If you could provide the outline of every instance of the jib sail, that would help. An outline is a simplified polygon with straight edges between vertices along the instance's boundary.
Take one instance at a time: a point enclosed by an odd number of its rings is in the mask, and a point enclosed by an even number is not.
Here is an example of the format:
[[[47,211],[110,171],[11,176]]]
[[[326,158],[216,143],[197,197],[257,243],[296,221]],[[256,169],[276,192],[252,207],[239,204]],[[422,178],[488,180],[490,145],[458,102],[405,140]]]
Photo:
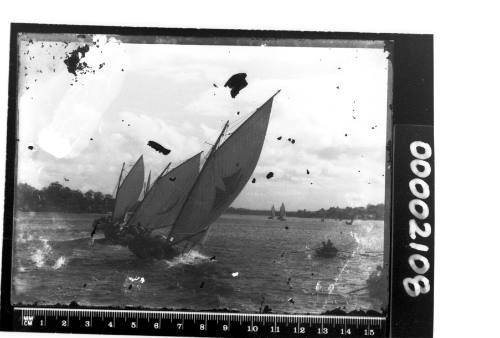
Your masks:
[[[112,216],[113,221],[121,220],[126,213],[132,209],[137,202],[143,188],[144,176],[144,169],[143,156],[141,155],[121,184],[118,186],[114,209]]]
[[[156,180],[146,194],[141,204],[128,223],[130,225],[135,226],[140,225],[148,229],[166,228],[173,224],[199,172],[200,158],[201,152],[181,164]]]

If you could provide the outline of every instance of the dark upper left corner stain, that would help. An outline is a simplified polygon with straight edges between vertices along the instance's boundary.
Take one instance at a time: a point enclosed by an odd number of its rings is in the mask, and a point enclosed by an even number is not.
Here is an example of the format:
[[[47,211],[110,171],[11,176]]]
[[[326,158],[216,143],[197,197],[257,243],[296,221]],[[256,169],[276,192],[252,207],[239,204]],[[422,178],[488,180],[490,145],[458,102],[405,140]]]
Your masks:
[[[67,54],[65,59],[64,59],[68,72],[76,76],[77,76],[77,71],[81,71],[88,67],[88,66],[85,62],[81,62],[81,60],[89,50],[90,46],[86,44],[79,47]]]

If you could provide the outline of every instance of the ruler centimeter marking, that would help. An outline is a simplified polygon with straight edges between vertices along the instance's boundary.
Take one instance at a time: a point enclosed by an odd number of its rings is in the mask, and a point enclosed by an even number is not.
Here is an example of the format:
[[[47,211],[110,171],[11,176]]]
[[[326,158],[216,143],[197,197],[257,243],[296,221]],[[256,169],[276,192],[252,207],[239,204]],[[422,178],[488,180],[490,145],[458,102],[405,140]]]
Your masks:
[[[23,331],[93,333],[108,333],[156,335],[191,336],[242,336],[255,337],[262,336],[285,337],[291,336],[354,337],[386,337],[386,318],[373,316],[302,315],[280,314],[255,314],[220,312],[198,312],[176,311],[89,309],[14,307],[16,329]]]

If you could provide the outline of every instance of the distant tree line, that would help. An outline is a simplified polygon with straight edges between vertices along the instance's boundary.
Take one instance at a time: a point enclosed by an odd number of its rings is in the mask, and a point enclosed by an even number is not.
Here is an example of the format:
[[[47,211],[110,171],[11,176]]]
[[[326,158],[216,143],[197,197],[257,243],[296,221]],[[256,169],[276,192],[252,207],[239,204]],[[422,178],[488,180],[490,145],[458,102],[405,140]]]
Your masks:
[[[79,190],[74,190],[64,186],[58,182],[54,182],[39,190],[25,183],[21,183],[17,185],[16,198],[16,206],[19,211],[50,212],[89,213],[103,213],[112,212],[115,201],[112,195],[90,190],[84,193]],[[383,204],[369,204],[365,207],[345,207],[347,208],[333,207],[312,211],[304,209],[296,211],[287,211],[287,216],[292,217],[314,218],[347,219],[370,219],[383,220],[385,208]],[[240,208],[234,208],[230,207],[225,212],[230,214],[270,216],[270,210],[255,210]]]
[[[315,211],[311,211],[304,209],[296,211],[287,211],[286,215],[290,217],[315,218],[320,218],[324,217],[330,219],[366,219],[383,220],[385,208],[384,204],[377,204],[375,205],[369,204],[365,207],[347,207],[343,208],[337,207],[331,207],[327,209],[322,208]],[[253,210],[241,208],[229,208],[225,213],[247,215],[270,215],[270,210]],[[275,212],[278,213],[278,208]]]
[[[79,190],[74,190],[64,186],[57,182],[54,182],[39,190],[25,183],[21,183],[17,185],[16,198],[16,206],[19,211],[41,211],[58,212],[81,213],[101,213],[112,212],[114,205],[114,199],[111,195],[89,190],[86,193]]]

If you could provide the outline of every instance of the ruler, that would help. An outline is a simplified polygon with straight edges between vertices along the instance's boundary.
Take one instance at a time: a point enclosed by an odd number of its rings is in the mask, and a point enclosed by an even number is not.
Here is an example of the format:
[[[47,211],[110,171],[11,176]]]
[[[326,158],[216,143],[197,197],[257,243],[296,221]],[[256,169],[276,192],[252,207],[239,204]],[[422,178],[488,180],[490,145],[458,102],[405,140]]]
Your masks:
[[[386,337],[386,317],[309,315],[254,314],[250,314],[219,312],[190,312],[168,311],[122,310],[85,309],[14,307],[15,331],[86,333],[157,335],[168,336],[249,337],[289,337],[296,336],[309,337],[313,336],[334,337]]]

